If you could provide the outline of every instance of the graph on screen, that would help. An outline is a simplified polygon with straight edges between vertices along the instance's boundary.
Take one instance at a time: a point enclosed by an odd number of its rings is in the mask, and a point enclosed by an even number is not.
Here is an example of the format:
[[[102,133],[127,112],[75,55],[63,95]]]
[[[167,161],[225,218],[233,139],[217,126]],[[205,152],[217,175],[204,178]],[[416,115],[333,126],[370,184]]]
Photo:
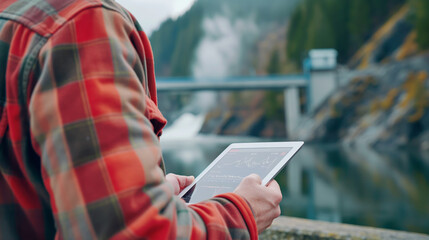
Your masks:
[[[218,161],[216,165],[207,172],[201,180],[197,182],[193,189],[187,194],[183,198],[191,203],[199,202],[207,199],[215,195],[233,191],[239,184],[243,178],[253,173],[255,173],[262,177],[267,175],[287,154],[292,148],[288,147],[276,147],[272,148],[232,148]]]

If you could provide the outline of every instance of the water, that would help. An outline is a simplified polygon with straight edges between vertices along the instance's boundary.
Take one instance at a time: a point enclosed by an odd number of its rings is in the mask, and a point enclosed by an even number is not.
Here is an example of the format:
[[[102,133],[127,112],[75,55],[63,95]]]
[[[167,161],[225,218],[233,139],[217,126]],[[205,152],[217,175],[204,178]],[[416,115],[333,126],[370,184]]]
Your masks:
[[[429,234],[429,154],[403,150],[399,151],[379,152],[363,147],[343,147],[336,145],[318,145],[306,144],[276,178],[282,189],[284,198],[281,204],[282,214],[288,216],[377,227],[423,233]],[[233,142],[261,141],[260,139],[219,137],[213,136],[197,136],[186,141],[168,140],[161,140],[167,171],[187,175],[197,175],[228,145]]]

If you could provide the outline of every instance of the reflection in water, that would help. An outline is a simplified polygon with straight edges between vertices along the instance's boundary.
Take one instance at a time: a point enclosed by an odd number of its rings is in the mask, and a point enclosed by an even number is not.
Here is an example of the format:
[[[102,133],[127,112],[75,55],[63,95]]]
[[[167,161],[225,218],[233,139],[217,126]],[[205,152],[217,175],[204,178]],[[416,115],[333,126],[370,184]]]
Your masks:
[[[282,172],[276,178],[282,189],[284,197],[281,206],[283,215],[330,221],[418,232],[429,233],[429,169],[429,156],[421,153],[403,151],[383,153],[367,148],[358,146],[352,147],[326,146],[306,144]],[[203,138],[190,142],[162,143],[164,156],[168,171],[183,174],[197,175],[231,142],[241,141],[244,139],[224,139],[214,138],[210,140]]]

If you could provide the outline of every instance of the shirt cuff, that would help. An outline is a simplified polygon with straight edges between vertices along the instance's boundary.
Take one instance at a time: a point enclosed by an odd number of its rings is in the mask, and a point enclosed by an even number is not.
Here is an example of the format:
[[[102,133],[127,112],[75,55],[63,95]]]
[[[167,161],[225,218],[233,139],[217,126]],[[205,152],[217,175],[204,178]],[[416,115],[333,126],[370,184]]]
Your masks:
[[[249,203],[243,198],[237,194],[233,193],[229,193],[225,194],[221,194],[214,197],[224,198],[230,201],[237,207],[244,219],[248,228],[250,236],[250,239],[258,239],[258,231],[254,216],[253,211]]]

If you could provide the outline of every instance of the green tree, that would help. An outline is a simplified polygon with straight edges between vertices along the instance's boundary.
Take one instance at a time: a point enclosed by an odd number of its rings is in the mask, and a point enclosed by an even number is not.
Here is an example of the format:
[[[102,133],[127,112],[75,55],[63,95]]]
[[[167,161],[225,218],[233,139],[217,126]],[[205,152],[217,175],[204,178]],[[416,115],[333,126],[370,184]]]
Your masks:
[[[303,56],[308,50],[313,48],[330,47],[337,49],[339,54],[337,59],[341,63],[347,63],[348,60],[361,45],[400,7],[407,1],[405,0],[307,0],[303,0],[293,13],[291,18],[287,41],[287,52],[288,58],[299,65],[301,63]],[[423,0],[414,0],[424,2],[426,5],[429,1]],[[426,24],[422,29],[428,29]]]
[[[175,20],[170,19],[164,22],[157,31],[156,31],[151,35],[150,39],[153,50],[155,62],[156,75],[182,76],[186,76],[190,75],[191,67],[191,63],[194,53],[194,51],[203,35],[201,23],[202,21],[204,12],[202,6],[197,2],[187,13]]]
[[[335,41],[335,33],[332,28],[333,27],[328,20],[329,20],[326,15],[326,12],[322,3],[318,3],[320,4],[315,4],[316,8],[313,8],[313,12],[310,24],[308,30],[308,36],[305,51],[309,50],[312,48],[336,48]]]
[[[425,0],[412,0],[411,3],[414,8],[415,12],[415,20],[414,22],[417,33],[417,42],[419,46],[420,49],[428,49],[429,47],[429,1]]]
[[[280,61],[280,59],[279,52],[276,50],[275,49],[271,55],[271,56],[267,69],[267,73],[270,74],[279,74],[281,70]]]
[[[188,14],[183,16],[179,23],[179,27],[180,31],[175,43],[175,48],[172,54],[171,59],[171,76],[187,76],[191,75],[191,68],[192,60],[194,55],[194,51],[203,35],[203,32],[201,24],[203,16],[203,12],[201,8],[197,8],[197,11],[194,11],[193,14]]]
[[[371,29],[371,14],[370,5],[368,0],[350,0],[350,9],[348,25],[350,37],[350,45],[355,46],[361,44],[367,37],[368,29]]]
[[[295,64],[299,66],[304,57],[303,55],[306,49],[306,43],[308,38],[307,35],[307,31],[312,14],[312,5],[310,0],[304,0],[293,13],[291,18],[289,30],[288,35],[287,47],[286,48],[287,54],[290,60],[292,60]]]

